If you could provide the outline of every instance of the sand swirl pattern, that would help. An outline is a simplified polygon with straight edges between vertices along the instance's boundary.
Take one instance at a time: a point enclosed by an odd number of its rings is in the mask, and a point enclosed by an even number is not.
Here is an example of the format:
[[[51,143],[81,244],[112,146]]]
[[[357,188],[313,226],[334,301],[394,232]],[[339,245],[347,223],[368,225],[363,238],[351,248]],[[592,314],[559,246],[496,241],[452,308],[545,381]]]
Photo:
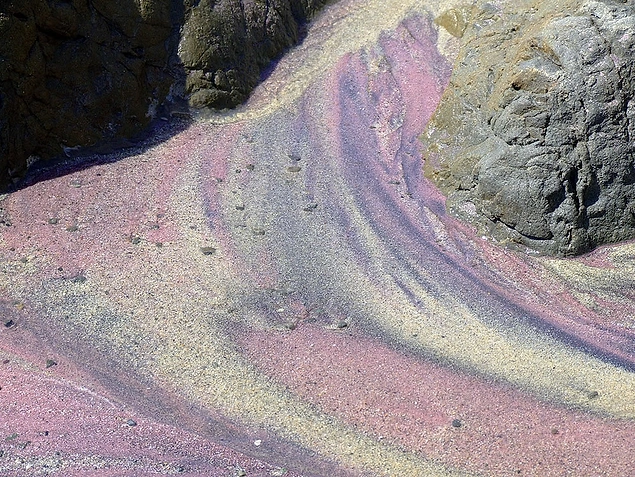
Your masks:
[[[69,165],[64,174],[44,170],[31,185],[3,198],[2,207],[11,218],[0,239],[0,304],[5,322],[0,335],[2,392],[14,403],[0,409],[0,433],[6,444],[0,471],[16,477],[28,463],[37,475],[104,475],[360,475],[623,476],[634,472],[630,450],[635,442],[635,363],[633,323],[633,244],[616,244],[575,260],[555,260],[507,250],[446,215],[442,196],[423,178],[418,139],[438,102],[452,70],[432,18],[450,3],[401,2],[345,1],[330,6],[311,28],[307,40],[280,63],[247,104],[235,112],[212,115],[191,124],[168,123],[156,132],[166,138],[117,155],[90,158],[88,165]]]

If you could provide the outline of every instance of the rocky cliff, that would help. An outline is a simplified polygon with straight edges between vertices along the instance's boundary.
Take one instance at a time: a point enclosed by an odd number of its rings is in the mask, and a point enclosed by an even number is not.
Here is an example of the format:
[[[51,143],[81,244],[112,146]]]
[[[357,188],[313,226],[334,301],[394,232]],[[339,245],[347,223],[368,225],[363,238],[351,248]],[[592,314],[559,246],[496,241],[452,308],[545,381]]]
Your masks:
[[[219,108],[233,107],[245,100],[260,78],[261,72],[269,63],[301,38],[301,27],[314,12],[324,4],[325,0],[185,0],[185,20],[178,52],[187,74],[186,89],[191,105],[195,107],[208,106]]]
[[[608,0],[569,0],[562,2],[545,2],[524,0],[456,9],[441,16],[438,23],[452,33],[463,38],[450,85],[423,138],[426,148],[425,174],[447,194],[447,207],[451,212],[504,242],[519,243],[544,253],[564,256],[582,253],[598,245],[635,237],[635,6],[632,2]]]
[[[64,149],[90,145],[136,134],[149,124],[158,106],[164,103],[170,92],[187,100],[193,106],[222,108],[235,106],[246,99],[266,66],[301,37],[301,26],[324,2],[320,0],[120,0],[13,0],[0,3],[0,189],[22,175],[30,162],[59,155]]]

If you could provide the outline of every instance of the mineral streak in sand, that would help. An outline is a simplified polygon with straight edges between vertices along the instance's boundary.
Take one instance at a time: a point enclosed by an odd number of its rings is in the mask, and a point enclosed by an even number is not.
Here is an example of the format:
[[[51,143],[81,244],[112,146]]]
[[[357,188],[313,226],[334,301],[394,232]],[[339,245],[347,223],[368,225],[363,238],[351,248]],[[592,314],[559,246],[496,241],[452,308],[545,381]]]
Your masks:
[[[89,158],[88,164],[43,172],[29,185],[3,199],[1,207],[12,220],[0,238],[1,357],[0,374],[0,471],[5,475],[205,475],[310,476],[365,475],[620,476],[634,473],[630,451],[635,443],[633,244],[613,245],[576,260],[547,259],[501,249],[446,215],[441,195],[423,177],[418,138],[435,108],[450,76],[452,44],[431,21],[450,3],[343,1],[327,8],[313,23],[305,42],[285,57],[244,107],[187,125],[171,123],[156,133],[167,139],[114,155]]]

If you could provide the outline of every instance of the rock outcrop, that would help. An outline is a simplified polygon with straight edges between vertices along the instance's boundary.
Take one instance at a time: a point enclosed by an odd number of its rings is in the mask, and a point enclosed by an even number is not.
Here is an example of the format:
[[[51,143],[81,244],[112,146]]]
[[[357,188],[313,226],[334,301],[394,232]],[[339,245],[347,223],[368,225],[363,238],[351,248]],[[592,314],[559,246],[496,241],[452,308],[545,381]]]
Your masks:
[[[324,0],[185,0],[186,16],[179,48],[179,56],[187,73],[186,90],[191,105],[195,107],[207,106],[217,108],[233,107],[243,102],[260,79],[261,73],[268,64],[285,50],[297,43],[301,36],[301,27],[316,10],[324,4]]]
[[[609,0],[568,0],[561,2],[545,2],[524,0],[456,9],[443,15],[438,23],[457,36],[462,36],[460,52],[450,84],[435,115],[422,139],[425,145],[425,173],[447,196],[447,210],[502,241],[522,244],[543,253],[560,256],[580,254],[596,246],[635,237],[635,6],[632,2]]]
[[[29,158],[47,158],[61,154],[63,148],[90,145],[117,137],[128,137],[140,131],[150,120],[152,108],[165,98],[173,79],[167,70],[169,42],[173,29],[169,2],[124,0],[114,2],[107,0],[18,0],[1,3],[0,8],[0,187],[24,172]]]
[[[30,162],[60,155],[64,150],[134,136],[149,124],[156,110],[171,95],[188,101],[193,107],[231,108],[244,101],[258,81],[264,67],[301,38],[301,25],[325,2],[321,0],[88,0],[11,0],[0,3],[0,190],[24,173]]]

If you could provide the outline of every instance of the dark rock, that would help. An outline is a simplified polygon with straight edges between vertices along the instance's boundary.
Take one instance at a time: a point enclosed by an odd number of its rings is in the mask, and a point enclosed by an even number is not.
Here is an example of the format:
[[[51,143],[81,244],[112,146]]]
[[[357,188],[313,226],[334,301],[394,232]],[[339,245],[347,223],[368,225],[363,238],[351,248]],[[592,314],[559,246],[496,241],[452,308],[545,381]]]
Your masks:
[[[222,108],[235,106],[246,99],[266,65],[301,38],[301,25],[323,4],[322,0],[84,0],[7,0],[0,3],[0,190],[23,175],[30,163],[60,155],[67,148],[83,147],[136,135],[149,124],[156,110],[168,97],[186,100],[193,106]],[[189,117],[189,113],[177,110],[172,113]]]
[[[167,70],[170,38],[179,26],[173,25],[169,1],[163,0],[137,2],[133,0],[114,2],[107,0],[22,0],[2,2],[0,11],[0,187],[24,172],[30,159],[47,158],[61,154],[64,147],[86,146],[118,137],[131,137],[149,123],[155,106],[164,100],[174,79]]]
[[[179,47],[179,55],[187,74],[186,91],[190,99],[190,105],[197,108],[207,106],[217,108],[233,107],[243,102],[260,79],[263,69],[275,58],[298,41],[301,35],[301,25],[324,4],[325,0],[185,0],[185,22]]]
[[[526,245],[546,254],[564,256],[582,253],[596,246],[635,237],[635,6],[632,2],[580,0],[561,2],[502,2],[497,8],[489,4],[461,11],[467,13],[465,28],[454,28],[462,34],[461,48],[450,84],[423,138],[426,149],[425,174],[446,194],[449,211],[502,241]],[[454,17],[446,14],[441,24]]]

